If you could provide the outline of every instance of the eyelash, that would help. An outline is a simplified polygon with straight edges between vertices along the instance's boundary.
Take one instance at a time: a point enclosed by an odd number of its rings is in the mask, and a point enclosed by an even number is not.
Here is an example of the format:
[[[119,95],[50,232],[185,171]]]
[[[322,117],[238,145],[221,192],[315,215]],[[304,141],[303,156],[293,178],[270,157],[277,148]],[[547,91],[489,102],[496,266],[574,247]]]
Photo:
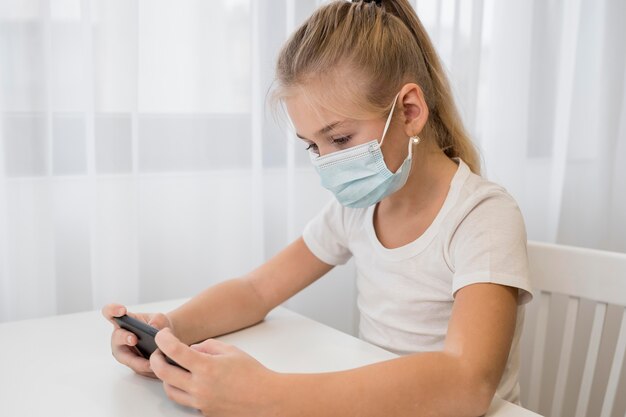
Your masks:
[[[332,140],[332,143],[335,144],[339,145],[347,143],[351,138],[351,136],[349,135],[347,136],[343,136]]]
[[[342,145],[346,143],[351,139],[351,135],[347,135],[349,136],[344,136],[336,138],[332,140],[332,143],[336,145]],[[317,149],[317,145],[315,143],[311,143],[304,149],[308,151]]]

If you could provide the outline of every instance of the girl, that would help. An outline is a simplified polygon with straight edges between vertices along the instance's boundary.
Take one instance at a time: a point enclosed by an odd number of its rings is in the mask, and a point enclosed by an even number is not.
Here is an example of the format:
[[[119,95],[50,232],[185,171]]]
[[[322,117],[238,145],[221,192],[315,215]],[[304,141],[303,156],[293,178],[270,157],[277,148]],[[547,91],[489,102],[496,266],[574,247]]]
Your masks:
[[[505,189],[480,177],[478,155],[460,121],[444,71],[427,33],[407,0],[357,1],[338,0],[319,8],[291,37],[281,51],[277,65],[276,101],[284,104],[298,135],[306,144],[323,185],[337,197],[306,225],[302,237],[250,274],[211,287],[168,314],[131,314],[161,329],[156,338],[159,349],[147,361],[135,353],[136,337],[116,325],[112,335],[112,351],[117,360],[143,375],[160,378],[170,399],[213,416],[477,416],[486,413],[494,395],[518,403],[519,340],[523,317],[523,304],[531,299],[526,250],[526,231],[519,208]],[[399,358],[352,370],[320,374],[284,374],[271,371],[240,350],[210,338],[259,323],[268,312],[352,256],[356,260],[361,339],[400,354]],[[112,303],[102,309],[108,319],[125,314],[127,308]],[[163,353],[188,369],[189,373],[165,363]]]

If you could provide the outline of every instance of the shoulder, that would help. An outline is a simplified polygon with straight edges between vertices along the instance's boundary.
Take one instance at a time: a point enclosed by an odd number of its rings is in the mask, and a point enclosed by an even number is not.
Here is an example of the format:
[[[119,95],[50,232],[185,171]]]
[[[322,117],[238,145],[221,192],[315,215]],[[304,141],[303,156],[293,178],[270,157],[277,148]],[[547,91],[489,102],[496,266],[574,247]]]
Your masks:
[[[445,255],[453,270],[461,253],[483,250],[490,252],[490,257],[497,253],[506,253],[510,247],[525,247],[527,238],[524,219],[521,211],[514,197],[502,186],[470,172],[461,187],[456,201],[446,220],[444,243],[445,247]]]
[[[451,238],[461,225],[475,224],[483,226],[487,223],[493,226],[498,225],[502,227],[524,227],[523,217],[518,204],[512,195],[502,186],[470,172],[460,190],[455,206],[452,211],[449,221],[450,222]]]
[[[350,245],[350,236],[355,225],[364,218],[365,213],[365,209],[357,209],[347,208],[343,206],[334,198],[325,204],[322,208],[305,226],[302,235],[303,240],[308,247],[319,259],[328,264],[333,265],[338,265],[347,262],[351,255],[349,247]]]
[[[518,300],[520,304],[527,302],[532,298],[526,245],[527,237],[523,216],[516,201],[505,188],[474,174],[470,174],[464,183],[455,206],[454,214],[450,220],[444,255],[449,266],[454,275],[454,291],[471,284],[481,282],[495,283],[518,288],[520,296]]]
[[[348,235],[355,226],[363,222],[367,214],[368,208],[351,208],[341,205],[336,198],[332,198],[327,202],[313,219],[309,223],[311,227],[325,225],[334,229],[344,235]]]

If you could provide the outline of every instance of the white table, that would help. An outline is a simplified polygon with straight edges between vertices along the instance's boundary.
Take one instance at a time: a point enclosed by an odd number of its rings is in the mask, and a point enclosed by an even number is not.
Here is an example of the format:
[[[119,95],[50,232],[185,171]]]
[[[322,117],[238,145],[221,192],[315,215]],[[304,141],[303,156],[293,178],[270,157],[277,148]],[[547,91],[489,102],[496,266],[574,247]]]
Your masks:
[[[63,416],[116,417],[133,416],[199,416],[196,411],[179,406],[167,398],[159,381],[140,376],[115,361],[110,352],[109,341],[112,327],[97,311],[0,324],[0,417]],[[279,307],[271,312],[262,324],[219,338],[245,351],[272,370],[285,372],[320,372],[348,369],[392,358],[396,355],[283,308]],[[538,414],[496,398],[487,415],[491,417],[530,417]],[[174,300],[131,307],[131,311],[157,311],[166,312],[181,304],[185,300]]]

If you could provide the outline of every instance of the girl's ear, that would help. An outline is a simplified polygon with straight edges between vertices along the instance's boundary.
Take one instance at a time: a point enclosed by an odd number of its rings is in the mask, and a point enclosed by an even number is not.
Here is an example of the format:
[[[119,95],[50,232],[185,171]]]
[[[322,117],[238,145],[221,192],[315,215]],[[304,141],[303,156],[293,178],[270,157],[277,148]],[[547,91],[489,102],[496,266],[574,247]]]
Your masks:
[[[420,134],[428,119],[429,111],[421,88],[418,84],[412,83],[408,83],[402,87],[399,98],[401,105],[401,110],[403,114],[405,135],[410,136],[408,137]]]

